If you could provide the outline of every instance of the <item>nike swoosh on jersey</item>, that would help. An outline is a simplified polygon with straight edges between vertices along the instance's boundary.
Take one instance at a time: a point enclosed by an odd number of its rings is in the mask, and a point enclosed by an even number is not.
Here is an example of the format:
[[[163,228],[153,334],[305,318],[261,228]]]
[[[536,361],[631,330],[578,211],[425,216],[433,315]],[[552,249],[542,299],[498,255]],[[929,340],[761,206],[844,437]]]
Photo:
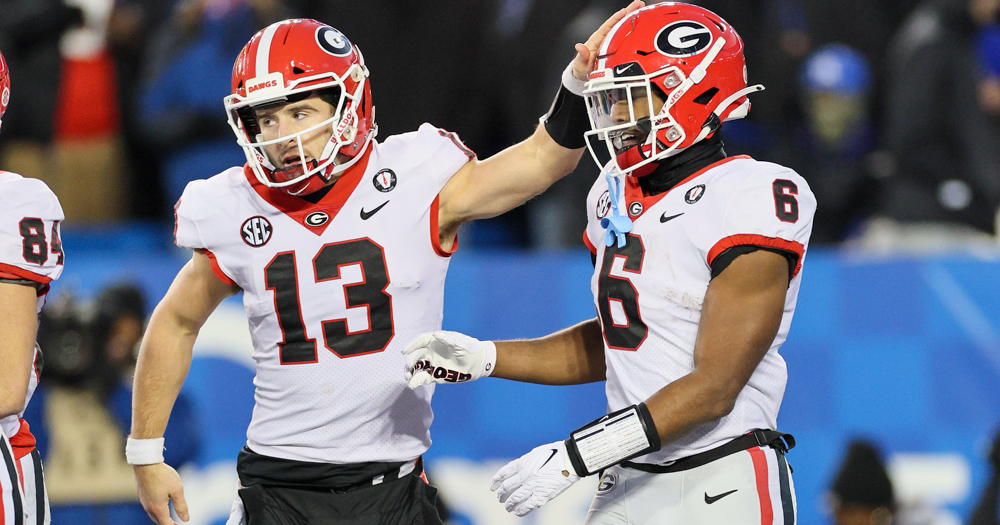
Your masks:
[[[552,449],[550,456],[546,459],[546,461],[538,468],[544,467],[554,456],[557,452],[557,449]]]
[[[715,496],[709,496],[706,491],[705,496],[705,501],[707,504],[711,504],[735,492],[739,489],[733,489],[735,490],[728,491]]]
[[[383,203],[377,207],[367,212],[362,208],[360,212],[360,216],[362,220],[367,220],[385,206],[389,202],[388,200]]]
[[[662,223],[664,223],[680,216],[684,214],[683,212],[669,217],[666,216],[666,212],[664,212],[662,216],[661,214],[660,221]]]

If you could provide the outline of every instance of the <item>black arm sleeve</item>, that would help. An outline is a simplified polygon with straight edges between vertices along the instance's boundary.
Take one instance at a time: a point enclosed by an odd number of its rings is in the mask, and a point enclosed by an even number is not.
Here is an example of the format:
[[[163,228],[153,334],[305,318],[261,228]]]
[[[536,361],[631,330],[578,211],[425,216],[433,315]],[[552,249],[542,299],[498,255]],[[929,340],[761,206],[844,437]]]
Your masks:
[[[789,267],[789,283],[793,277],[799,255],[791,251],[773,247],[754,245],[741,245],[729,248],[724,251],[713,260],[711,267],[711,278],[715,278],[737,258],[742,255],[754,252],[758,250],[766,250],[783,256],[787,259]]]

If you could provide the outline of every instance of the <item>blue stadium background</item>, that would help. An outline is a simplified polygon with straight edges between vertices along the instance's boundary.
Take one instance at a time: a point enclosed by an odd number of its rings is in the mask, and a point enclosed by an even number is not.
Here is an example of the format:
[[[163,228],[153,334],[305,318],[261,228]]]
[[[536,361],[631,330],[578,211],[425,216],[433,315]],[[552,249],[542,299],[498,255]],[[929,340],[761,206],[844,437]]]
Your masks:
[[[789,337],[781,352],[788,364],[789,380],[779,419],[780,428],[795,435],[799,444],[791,454],[801,525],[828,523],[822,512],[823,494],[851,437],[861,435],[877,440],[891,457],[943,458],[959,477],[938,501],[947,512],[966,520],[987,474],[984,458],[988,440],[1000,418],[1000,261],[993,256],[864,257],[841,251],[812,250],[807,257],[798,307]],[[434,399],[433,447],[426,456],[430,472],[456,510],[456,523],[511,523],[488,492],[488,477],[499,464],[538,445],[564,437],[570,430],[604,413],[603,383],[573,387],[541,387],[492,379],[438,389]],[[485,338],[540,336],[594,315],[589,283],[592,266],[586,250],[562,252],[476,252],[459,250],[452,262],[446,290],[445,327]],[[109,282],[124,280],[141,284],[153,305],[161,297],[188,254],[164,244],[167,233],[157,226],[131,226],[118,229],[66,230],[67,272],[53,288],[55,294],[68,288],[87,298]],[[197,476],[214,468],[228,483],[235,484],[231,465],[244,440],[252,408],[252,371],[247,347],[243,361],[223,352],[202,351],[197,351],[185,388],[195,397],[203,429],[203,447],[196,466],[183,472],[189,494],[212,483]],[[233,493],[203,489],[219,502],[192,506],[196,523],[222,523]],[[243,310],[237,298],[224,305],[238,319]],[[575,497],[576,513],[585,512],[587,495]],[[472,492],[449,494],[449,485]],[[519,523],[546,522],[543,515]]]

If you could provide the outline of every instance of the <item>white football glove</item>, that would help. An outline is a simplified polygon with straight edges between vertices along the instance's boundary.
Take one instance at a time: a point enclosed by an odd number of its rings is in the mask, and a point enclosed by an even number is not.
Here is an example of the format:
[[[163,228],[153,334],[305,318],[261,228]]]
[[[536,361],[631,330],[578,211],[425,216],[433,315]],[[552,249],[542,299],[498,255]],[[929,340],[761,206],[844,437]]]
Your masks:
[[[409,355],[404,374],[411,388],[433,383],[454,383],[468,381],[491,375],[496,364],[496,345],[491,341],[482,341],[457,332],[447,331],[439,331],[420,335],[401,351],[405,355]]]
[[[538,447],[501,468],[492,479],[491,490],[497,492],[498,498],[506,510],[521,518],[560,494],[581,478],[576,473],[570,462],[563,440]]]

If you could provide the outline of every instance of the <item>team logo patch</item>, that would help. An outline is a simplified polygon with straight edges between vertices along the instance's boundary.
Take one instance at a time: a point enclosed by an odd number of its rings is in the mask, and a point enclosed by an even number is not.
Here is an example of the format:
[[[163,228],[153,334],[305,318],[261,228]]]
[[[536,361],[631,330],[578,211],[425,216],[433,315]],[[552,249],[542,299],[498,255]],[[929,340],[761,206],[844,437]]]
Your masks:
[[[377,172],[373,179],[373,184],[378,191],[385,193],[392,191],[396,185],[397,181],[397,178],[393,170],[386,168]]]
[[[341,57],[348,56],[351,52],[351,44],[343,34],[334,28],[327,26],[319,27],[316,34],[316,41],[323,50],[332,55]]]
[[[655,47],[662,54],[673,57],[685,57],[695,55],[708,48],[712,42],[712,33],[706,26],[694,21],[686,20],[672,23],[660,30],[655,39]]]
[[[700,184],[695,186],[688,190],[685,194],[685,201],[689,204],[693,204],[699,201],[705,193],[706,189],[704,184]]]
[[[599,495],[609,493],[617,486],[618,476],[616,472],[605,472],[601,479],[597,489],[597,494]]]
[[[605,191],[600,197],[597,204],[596,211],[597,218],[603,218],[609,213],[611,205],[610,196],[608,191]]]
[[[256,216],[245,220],[241,227],[241,237],[246,244],[253,247],[259,247],[265,245],[271,237],[272,233],[272,226],[266,218],[260,216]]]
[[[307,225],[315,227],[320,226],[327,223],[329,219],[329,215],[325,212],[320,211],[316,211],[311,213],[306,216],[304,221]]]
[[[9,89],[5,87],[3,90],[2,94],[0,94],[0,106],[5,106],[8,104],[9,100],[10,93]]]
[[[633,201],[629,206],[628,210],[630,215],[634,217],[640,215],[643,210],[643,204],[639,201]]]

